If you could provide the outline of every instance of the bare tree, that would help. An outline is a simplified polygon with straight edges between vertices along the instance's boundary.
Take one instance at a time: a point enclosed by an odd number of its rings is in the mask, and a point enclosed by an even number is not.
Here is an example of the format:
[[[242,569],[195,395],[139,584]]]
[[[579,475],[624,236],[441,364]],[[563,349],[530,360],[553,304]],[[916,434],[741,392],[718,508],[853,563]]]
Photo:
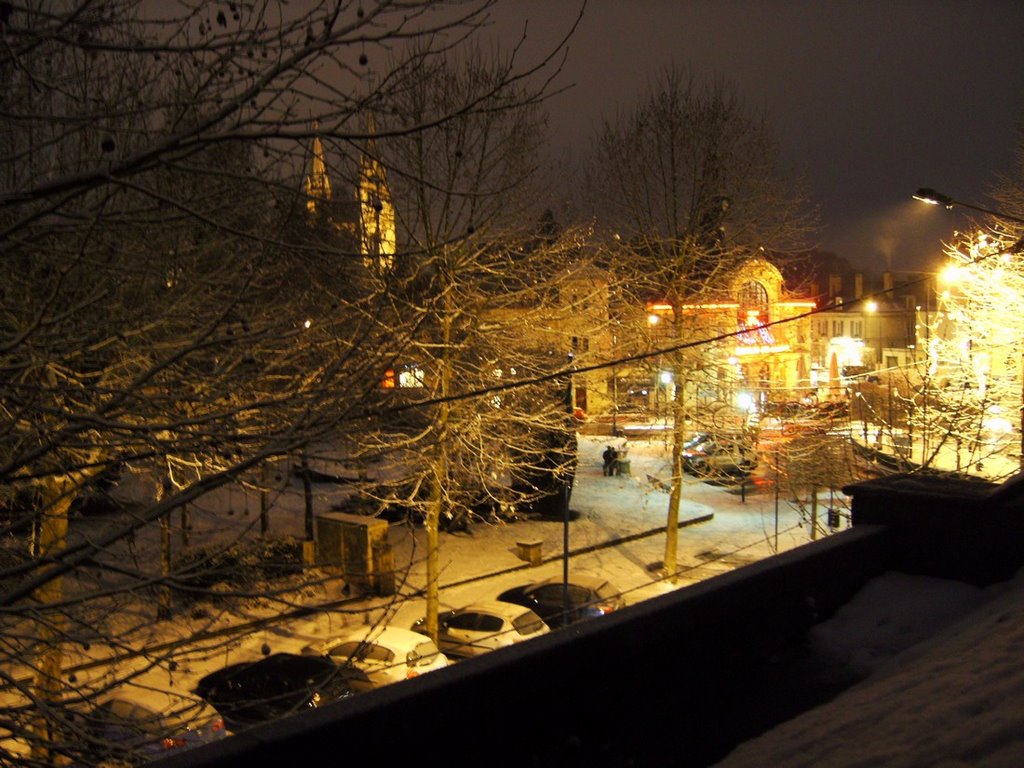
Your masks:
[[[65,712],[114,687],[111,681],[72,682],[64,673],[63,649],[84,632],[121,652],[144,653],[148,616],[126,621],[117,609],[136,593],[176,584],[169,564],[125,561],[115,546],[130,548],[132,537],[221,486],[258,481],[261,467],[369,420],[380,409],[379,376],[403,338],[384,280],[365,278],[364,220],[327,222],[319,231],[308,224],[311,199],[302,183],[307,147],[319,135],[358,154],[368,137],[366,109],[401,93],[418,74],[484,25],[489,3],[359,2],[212,4],[40,0],[2,7],[0,154],[0,247],[7,277],[0,296],[0,486],[5,514],[5,552],[0,642],[19,667],[4,671],[4,763],[43,764],[81,754],[81,736]],[[68,541],[68,512],[116,476],[148,478],[154,490],[94,537]],[[404,136],[485,110],[478,93],[426,118],[396,115],[390,130]],[[512,55],[500,73],[526,103],[539,99],[547,82],[528,89],[526,82],[556,61],[523,66]],[[145,656],[148,666],[174,665],[171,653]],[[515,108],[511,97],[486,106],[486,111]],[[29,547],[24,525],[36,532]]]
[[[1018,123],[1016,142],[1012,167],[1005,172],[998,175],[992,185],[991,196],[996,203],[996,211],[1018,219],[1024,219],[1024,119]],[[1009,234],[1019,240],[1022,233],[1020,226],[1014,226],[1015,222],[1005,217],[994,217],[992,223],[1005,229],[1010,226]]]
[[[409,406],[403,437],[396,439],[395,424],[364,433],[360,450],[372,453],[392,452],[390,461],[404,466],[394,481],[367,491],[379,506],[400,505],[423,517],[426,531],[427,584],[426,629],[436,641],[438,629],[440,529],[459,528],[475,518],[495,522],[520,514],[549,493],[550,477],[570,485],[575,452],[571,444],[574,435],[563,395],[567,375],[551,376],[567,366],[568,341],[558,329],[558,315],[570,311],[558,301],[557,280],[577,242],[567,235],[545,237],[539,232],[534,160],[543,137],[543,115],[509,79],[502,60],[472,52],[421,69],[420,75],[374,119],[385,130],[392,113],[425,124],[469,101],[481,108],[417,134],[375,142],[395,199],[400,242],[390,292],[404,327],[412,329],[395,358],[394,396]],[[410,453],[423,458],[408,462]]]
[[[721,293],[739,265],[762,251],[783,252],[806,232],[807,219],[800,194],[777,172],[775,143],[765,121],[745,107],[731,89],[722,83],[704,83],[674,67],[663,71],[636,107],[603,124],[596,142],[589,188],[603,227],[615,235],[608,240],[622,244],[610,262],[623,300],[634,305],[660,304],[670,328],[656,332],[655,343],[668,350],[663,360],[673,379],[671,414],[675,427],[664,567],[669,576],[675,574],[678,513],[682,486],[681,453],[687,416],[694,414],[694,393],[719,382],[701,380],[719,373],[706,363],[714,353],[713,332],[706,315],[686,308]]]
[[[816,540],[827,531],[831,515],[833,524],[843,515],[849,517],[849,512],[836,492],[859,477],[849,439],[845,435],[816,429],[784,443],[770,458],[776,465],[771,474],[784,486],[787,499],[795,502],[808,526],[810,540]],[[826,492],[830,500],[829,506],[823,512],[819,500]]]

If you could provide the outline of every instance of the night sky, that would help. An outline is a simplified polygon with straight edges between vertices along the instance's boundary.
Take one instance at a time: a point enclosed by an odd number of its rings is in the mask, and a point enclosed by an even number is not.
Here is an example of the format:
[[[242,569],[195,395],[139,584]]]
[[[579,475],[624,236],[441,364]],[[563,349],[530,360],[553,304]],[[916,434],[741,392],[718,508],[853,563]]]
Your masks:
[[[805,176],[823,222],[816,245],[864,267],[904,269],[926,266],[940,259],[942,240],[968,224],[965,213],[927,206],[910,199],[918,187],[932,187],[965,202],[989,206],[988,191],[999,173],[1011,173],[1017,127],[1024,113],[1024,1],[894,2],[707,0],[588,0],[559,85],[573,87],[549,103],[556,153],[581,160],[599,120],[631,105],[661,67],[673,63],[704,78],[721,78],[732,85],[750,108],[765,111],[779,138],[784,170]],[[548,44],[568,29],[581,4],[576,0],[502,0],[491,16],[503,37],[529,19],[530,46]]]

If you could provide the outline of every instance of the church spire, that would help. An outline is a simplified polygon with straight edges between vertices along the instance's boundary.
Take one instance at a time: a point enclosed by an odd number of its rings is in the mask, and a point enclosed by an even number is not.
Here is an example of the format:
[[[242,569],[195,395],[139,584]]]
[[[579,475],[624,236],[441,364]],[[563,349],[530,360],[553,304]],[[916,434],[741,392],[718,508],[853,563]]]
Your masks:
[[[319,203],[331,200],[332,196],[330,181],[327,172],[322,143],[318,133],[319,123],[314,123],[314,133],[312,148],[312,162],[310,173],[306,176],[305,187],[307,198],[307,208],[310,214],[316,214]]]

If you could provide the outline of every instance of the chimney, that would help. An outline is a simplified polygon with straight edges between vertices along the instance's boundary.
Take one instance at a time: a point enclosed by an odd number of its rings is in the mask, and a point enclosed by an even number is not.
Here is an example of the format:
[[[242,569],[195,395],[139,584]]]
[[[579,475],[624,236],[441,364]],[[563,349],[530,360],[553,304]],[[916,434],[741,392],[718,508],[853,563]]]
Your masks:
[[[854,299],[861,299],[863,296],[863,274],[859,272],[855,274],[854,281]]]
[[[842,282],[841,275],[837,274],[831,274],[829,277],[829,298],[833,299],[841,295],[842,287]]]
[[[885,271],[883,274],[883,290],[887,295],[888,298],[892,298],[893,282],[893,274],[889,271]]]

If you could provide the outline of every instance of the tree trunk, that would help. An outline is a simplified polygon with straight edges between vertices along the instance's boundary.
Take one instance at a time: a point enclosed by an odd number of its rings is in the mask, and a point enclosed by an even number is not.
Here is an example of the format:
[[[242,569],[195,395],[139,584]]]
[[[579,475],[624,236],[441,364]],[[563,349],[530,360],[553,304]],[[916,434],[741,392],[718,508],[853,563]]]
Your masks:
[[[158,587],[157,614],[157,619],[162,620],[170,618],[172,611],[172,596],[167,583],[171,570],[171,512],[169,511],[159,519],[160,553],[160,567],[161,581]],[[161,502],[172,487],[169,479],[165,479],[158,489],[156,502]]]
[[[158,589],[157,619],[162,620],[170,618],[172,614],[172,596],[167,583],[171,570],[171,530],[170,511],[160,519],[159,525],[160,533],[160,561],[161,583]]]
[[[301,468],[301,476],[303,485],[304,497],[304,504],[305,540],[312,541],[314,537],[314,522],[311,477],[306,453],[303,451],[300,458]]]
[[[439,632],[438,614],[440,610],[439,589],[440,568],[439,549],[439,537],[440,523],[444,502],[444,485],[447,472],[447,459],[446,446],[444,440],[439,440],[436,450],[433,467],[430,497],[425,523],[427,556],[426,611],[425,617],[427,634],[437,644]],[[447,419],[448,404],[441,404],[442,415],[438,418]]]
[[[439,538],[440,522],[445,503],[448,468],[448,454],[447,435],[451,411],[449,400],[452,384],[451,337],[453,310],[449,291],[443,291],[442,308],[440,318],[442,337],[442,344],[439,365],[440,402],[435,426],[436,442],[429,506],[426,517],[427,574],[426,595],[426,632],[434,642],[438,642],[439,629],[438,616],[440,608],[439,591],[440,566],[439,551]],[[447,277],[447,270],[442,274]]]
[[[191,528],[190,516],[187,503],[180,508],[181,538],[181,543],[183,548],[188,546],[190,542],[190,526]]]
[[[46,745],[52,742],[44,713],[53,709],[48,703],[59,699],[62,686],[62,639],[63,612],[59,609],[51,611],[43,620],[36,620],[36,664],[33,685],[34,695],[39,703],[35,737],[32,744],[32,757],[42,763],[48,762],[50,755]],[[68,514],[73,497],[72,490],[74,486],[71,480],[65,477],[53,477],[43,483],[41,497],[42,511],[39,517],[39,536],[38,545],[41,561],[53,560],[64,549],[68,530]],[[63,576],[57,576],[47,582],[34,593],[34,601],[43,608],[60,604],[63,599]]]
[[[682,489],[682,465],[681,456],[684,440],[683,429],[684,425],[683,412],[684,382],[680,379],[681,366],[674,362],[673,369],[673,381],[675,386],[672,403],[673,419],[673,438],[671,458],[672,471],[666,527],[666,540],[664,562],[664,570],[671,583],[676,584],[678,565],[677,561],[679,517]]]
[[[260,507],[260,522],[259,533],[261,537],[266,537],[269,529],[269,498],[267,488],[266,466],[261,467],[261,486],[259,499]]]

